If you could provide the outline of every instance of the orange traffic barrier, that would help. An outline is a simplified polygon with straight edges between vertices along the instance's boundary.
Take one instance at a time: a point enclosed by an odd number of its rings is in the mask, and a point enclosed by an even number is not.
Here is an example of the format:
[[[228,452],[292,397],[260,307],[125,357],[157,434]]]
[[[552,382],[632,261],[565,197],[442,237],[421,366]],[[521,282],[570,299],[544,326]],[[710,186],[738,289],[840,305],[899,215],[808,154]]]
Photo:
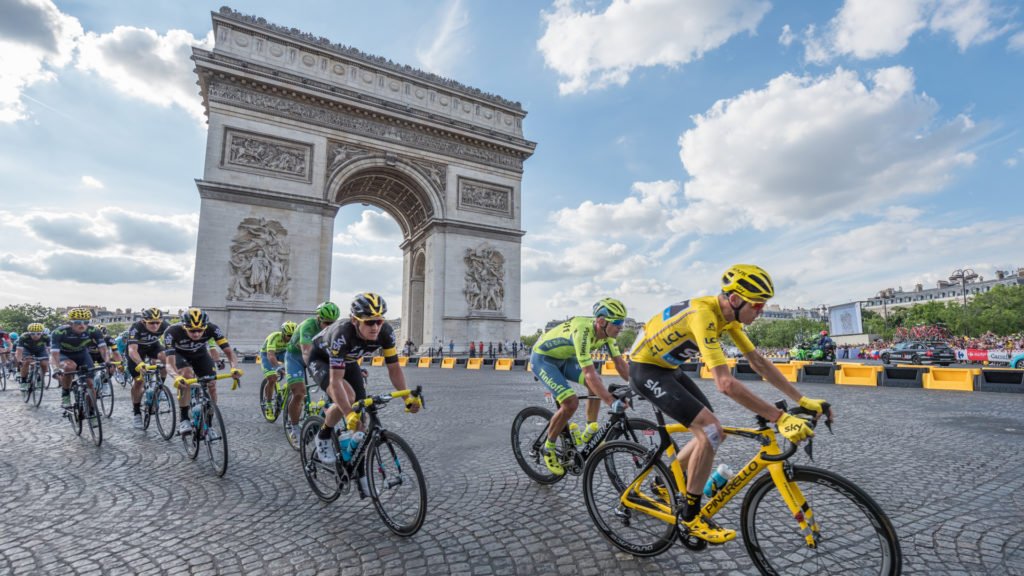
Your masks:
[[[376,367],[383,366],[384,364],[384,357],[382,356],[374,356],[371,361],[371,365]]]
[[[421,357],[418,359],[417,368],[429,368],[431,365],[432,357]]]
[[[617,375],[618,373],[614,361],[608,360],[602,363],[601,370],[601,375],[612,376]]]
[[[510,371],[513,365],[513,360],[510,358],[498,358],[495,362],[495,370]]]
[[[409,360],[408,356],[399,356],[399,366],[404,367],[408,364],[408,360]]]
[[[923,375],[922,384],[925,389],[937,389],[942,390],[965,391],[969,392],[974,390],[974,382],[976,370],[959,368],[944,368],[932,367],[930,371]]]
[[[775,364],[775,366],[789,382],[796,383],[798,380],[800,366],[792,363],[787,363],[783,364]]]
[[[835,375],[835,383],[845,385],[872,386],[878,386],[878,377],[883,367],[875,365],[865,365],[846,363],[839,363]]]
[[[482,364],[483,360],[482,358],[468,358],[466,368],[472,370],[477,370],[481,369]]]
[[[455,367],[456,361],[455,357],[446,357],[442,359],[441,368],[452,369]]]

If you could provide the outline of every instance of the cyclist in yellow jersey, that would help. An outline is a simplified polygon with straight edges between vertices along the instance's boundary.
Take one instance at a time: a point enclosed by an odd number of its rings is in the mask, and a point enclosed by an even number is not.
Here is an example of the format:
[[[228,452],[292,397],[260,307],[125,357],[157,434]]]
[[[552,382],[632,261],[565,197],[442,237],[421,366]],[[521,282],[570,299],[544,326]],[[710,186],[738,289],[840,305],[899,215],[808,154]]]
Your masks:
[[[630,353],[630,380],[632,387],[666,414],[688,427],[694,438],[678,452],[677,459],[686,473],[686,502],[680,514],[680,524],[691,535],[712,543],[725,543],[735,538],[735,531],[720,527],[714,521],[699,515],[703,488],[712,468],[714,455],[724,437],[721,425],[704,394],[678,365],[698,355],[711,372],[718,390],[746,408],[777,424],[779,430],[789,441],[796,442],[814,435],[804,419],[788,414],[757,396],[745,385],[732,375],[719,341],[721,333],[727,333],[758,374],[804,408],[821,413],[823,401],[802,396],[771,362],[760,355],[742,330],[742,325],[749,325],[760,316],[767,300],[774,296],[773,282],[767,272],[755,265],[737,264],[728,269],[722,277],[722,293],[674,304],[650,319],[638,335]]]
[[[592,392],[609,405],[617,402],[604,386],[602,379],[593,365],[591,353],[607,345],[618,373],[624,380],[628,380],[628,367],[617,346],[615,340],[622,328],[626,314],[626,309],[622,302],[612,298],[605,298],[594,304],[593,317],[575,317],[553,328],[541,336],[534,346],[530,361],[531,371],[551,391],[553,398],[561,404],[550,420],[545,445],[545,464],[553,474],[561,475],[565,472],[555,453],[556,439],[578,408],[578,399],[570,381],[586,385]],[[597,421],[600,405],[599,401],[589,400],[587,410],[588,425],[583,434],[587,437],[598,430]],[[616,410],[622,410],[623,406],[615,406]]]

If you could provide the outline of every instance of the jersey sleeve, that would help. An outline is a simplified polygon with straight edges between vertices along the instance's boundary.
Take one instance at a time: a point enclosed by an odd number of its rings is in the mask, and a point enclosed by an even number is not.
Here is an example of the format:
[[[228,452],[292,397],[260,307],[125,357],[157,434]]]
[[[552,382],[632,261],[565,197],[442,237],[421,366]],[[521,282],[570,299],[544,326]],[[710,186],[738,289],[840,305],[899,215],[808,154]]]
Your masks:
[[[576,325],[571,335],[575,350],[576,358],[581,368],[593,365],[593,361],[590,355],[594,339],[593,326],[591,322],[587,322]]]
[[[706,367],[710,369],[728,363],[720,343],[716,320],[714,314],[706,310],[700,310],[690,316],[688,322],[691,333],[699,349],[702,361]]]
[[[163,338],[165,347],[165,355],[176,355],[176,350],[174,346],[174,337],[171,329],[168,329],[164,334]]]
[[[385,359],[385,363],[389,364],[398,362],[397,343],[397,339],[392,327],[386,323],[382,331],[379,340],[382,350],[382,354]]]
[[[623,355],[617,344],[616,340],[612,338],[609,338],[606,343],[609,353],[610,357],[614,358]]]
[[[212,332],[211,337],[215,344],[219,346],[223,349],[225,349],[229,347],[228,339],[222,329],[218,326],[211,324],[209,327],[210,331]]]
[[[738,349],[744,355],[755,350],[756,348],[738,323],[735,323],[727,329],[727,332]]]
[[[133,325],[129,331],[127,341],[128,345],[134,344],[138,345],[138,340],[139,334],[137,325]]]
[[[308,345],[312,344],[313,338],[317,333],[316,327],[317,326],[306,321],[304,321],[300,326],[298,333],[298,337],[299,345]]]

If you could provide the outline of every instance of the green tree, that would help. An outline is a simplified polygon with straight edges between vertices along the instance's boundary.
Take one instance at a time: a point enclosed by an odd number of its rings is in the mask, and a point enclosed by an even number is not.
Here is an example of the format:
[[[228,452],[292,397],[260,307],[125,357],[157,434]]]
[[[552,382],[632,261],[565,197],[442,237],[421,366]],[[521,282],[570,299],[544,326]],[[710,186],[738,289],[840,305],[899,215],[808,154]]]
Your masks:
[[[107,325],[107,330],[109,335],[115,336],[128,329],[130,324],[124,323],[112,323]]]
[[[630,329],[623,329],[616,338],[616,343],[620,351],[624,353],[628,352],[630,348],[636,339],[637,331]]]
[[[994,286],[991,291],[979,294],[968,304],[963,320],[968,334],[975,335],[988,331],[1003,336],[1024,331],[1024,286]]]
[[[535,334],[527,335],[522,335],[521,340],[527,348],[531,348],[542,334],[542,330],[538,329]]]
[[[789,348],[802,341],[816,336],[822,330],[826,328],[824,323],[807,318],[797,318],[785,320],[771,320],[759,319],[745,329],[751,340],[756,346],[764,348]]]
[[[47,328],[52,330],[63,323],[63,318],[54,309],[38,304],[12,304],[0,309],[0,327],[9,332],[24,332],[29,324],[35,322],[43,323]]]

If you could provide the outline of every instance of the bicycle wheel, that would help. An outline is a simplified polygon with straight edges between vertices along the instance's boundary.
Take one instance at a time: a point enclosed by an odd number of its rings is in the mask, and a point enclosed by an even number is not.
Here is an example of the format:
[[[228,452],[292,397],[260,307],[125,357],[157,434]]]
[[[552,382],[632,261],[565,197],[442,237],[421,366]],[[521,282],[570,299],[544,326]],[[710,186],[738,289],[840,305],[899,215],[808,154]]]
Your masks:
[[[148,425],[148,421],[151,416],[148,412],[152,411],[152,416],[156,421],[158,431],[164,440],[169,440],[174,436],[178,409],[177,403],[174,400],[169,388],[165,385],[161,385],[156,391],[155,396],[152,401],[151,407],[146,410],[146,414],[144,418],[144,424]]]
[[[53,381],[53,377],[52,370],[49,368],[43,378],[44,384],[45,389],[49,389],[51,386]]]
[[[37,407],[40,406],[43,395],[44,386],[43,383],[43,377],[41,372],[37,370],[34,376],[30,381],[34,397],[34,400],[30,401]]]
[[[27,403],[31,403],[34,395],[34,391],[32,383],[34,378],[34,373],[30,372],[26,380],[20,383],[20,393],[24,402]]]
[[[102,416],[98,409],[95,395],[92,390],[86,390],[83,396],[83,417],[86,421],[89,429],[91,438],[96,446],[101,446],[103,437],[102,432]]]
[[[548,424],[553,415],[551,411],[539,406],[530,406],[520,411],[513,421],[511,431],[511,440],[513,452],[516,460],[527,475],[538,483],[546,485],[555,484],[563,478],[550,472],[545,464],[543,450],[546,439]],[[557,451],[561,456],[572,444],[567,434],[561,434],[559,438]]]
[[[191,433],[184,435],[180,435],[187,455],[190,459],[195,459],[198,454],[201,441],[200,436],[200,431],[193,418],[192,424],[193,428]],[[190,408],[189,414],[192,413]]]
[[[208,407],[206,427],[203,440],[215,472],[219,478],[225,475],[228,465],[228,444],[225,426],[218,407],[211,402]]]
[[[590,517],[605,539],[620,549],[635,556],[648,557],[659,555],[671,547],[676,535],[676,525],[622,504],[621,496],[632,483],[646,459],[647,451],[639,445],[625,441],[606,442],[591,455],[584,466],[583,481],[585,502]],[[677,510],[676,500],[677,496],[674,486],[671,474],[665,464],[659,459],[647,473],[637,489],[631,492],[629,498],[631,502],[651,505],[657,503],[672,511]]]
[[[301,461],[304,474],[311,488],[320,500],[327,502],[333,502],[341,495],[342,486],[337,464],[325,464],[320,461],[316,447],[316,436],[324,421],[321,417],[315,416],[307,419],[301,430],[299,440]],[[340,453],[336,458],[341,459]]]
[[[747,552],[761,574],[784,574],[791,575],[832,573],[891,576],[901,574],[902,554],[897,535],[889,519],[873,499],[850,481],[830,471],[804,466],[793,466],[792,479],[802,493],[817,525],[817,545],[813,550],[807,546],[804,536],[768,474],[764,475],[751,486],[744,500],[741,513],[742,532]]]
[[[653,449],[658,447],[660,443],[660,437],[657,424],[647,419],[630,417],[628,420],[628,430],[624,431],[617,427],[610,429],[605,441],[609,442],[617,440],[626,440],[640,445],[647,450]]]
[[[407,537],[416,533],[421,527],[425,519],[427,500],[424,476],[419,464],[411,448],[402,438],[392,432],[384,431],[376,439],[366,452],[365,469],[370,496],[377,511],[381,518],[391,531],[397,535]]]
[[[114,389],[113,384],[108,375],[104,374],[98,385],[98,399],[102,413],[109,419],[112,415],[114,403]]]
[[[3,366],[0,366],[0,391],[5,391],[7,382],[7,371],[5,363]]]
[[[76,401],[76,395],[73,391],[71,396],[72,404],[68,409],[69,411],[69,420],[71,423],[72,428],[76,435],[80,436],[82,432],[82,406],[83,402]]]

